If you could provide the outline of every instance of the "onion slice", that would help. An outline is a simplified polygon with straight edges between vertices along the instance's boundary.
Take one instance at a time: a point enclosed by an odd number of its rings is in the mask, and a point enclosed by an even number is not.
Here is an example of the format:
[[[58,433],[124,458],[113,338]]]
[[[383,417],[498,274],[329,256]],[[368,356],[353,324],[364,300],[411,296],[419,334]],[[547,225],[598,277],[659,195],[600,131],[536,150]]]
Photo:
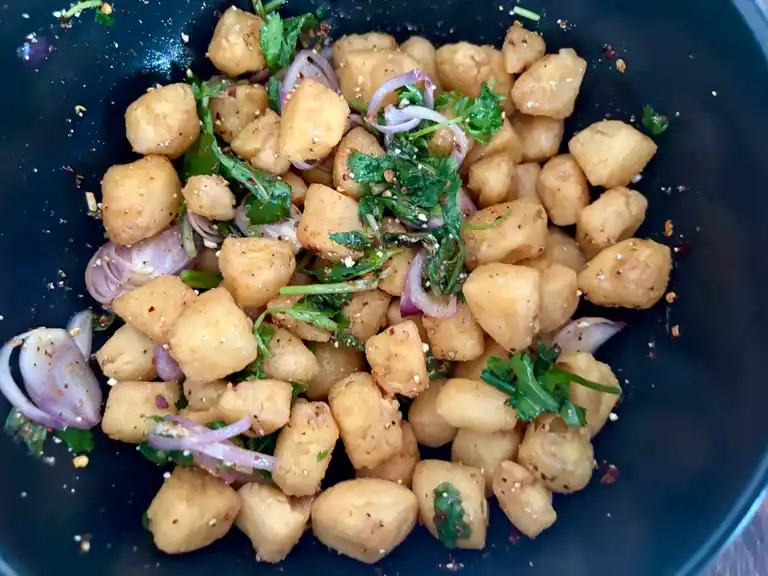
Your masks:
[[[155,344],[153,363],[158,375],[161,380],[166,382],[173,381],[177,382],[183,379],[184,375],[178,363],[172,358],[167,349],[160,344]]]
[[[478,210],[474,202],[462,185],[458,192],[458,204],[459,210],[464,218],[471,218]]]
[[[290,66],[286,71],[282,82],[280,96],[280,103],[281,111],[285,104],[287,99],[298,83],[305,78],[311,78],[323,84],[335,92],[340,94],[340,87],[334,71],[327,59],[322,55],[313,50],[306,49],[300,51],[296,56]]]
[[[421,81],[425,82],[424,98],[425,104],[431,110],[434,106],[434,96],[436,87],[429,77],[418,69],[414,69],[410,71],[391,78],[383,83],[379,87],[375,92],[370,101],[366,116],[369,123],[375,122],[384,99],[389,93],[411,84]]]
[[[174,429],[175,432],[186,431],[186,435],[170,437],[166,434],[171,431],[167,423],[160,423],[148,438],[149,445],[162,450],[182,450],[203,456],[203,461],[210,465],[209,457],[229,465],[234,465],[238,470],[247,469],[275,470],[278,461],[273,457],[238,447],[227,440],[229,438],[245,431],[250,427],[250,416],[245,418],[233,424],[219,430],[211,430],[181,417],[172,416],[167,419],[180,427]]]
[[[554,342],[563,352],[571,351],[588,352],[593,354],[609,339],[626,327],[626,323],[613,321],[599,317],[584,317],[572,321],[560,330],[555,337]]]
[[[93,321],[93,313],[90,309],[86,309],[72,316],[66,327],[67,332],[71,335],[85,359],[90,358],[92,349]]]
[[[448,128],[452,131],[454,139],[454,148],[451,153],[451,157],[455,159],[459,165],[461,165],[468,151],[469,145],[469,141],[466,135],[462,129],[458,124],[448,124]],[[400,111],[409,117],[432,121],[438,123],[443,123],[451,121],[447,117],[440,113],[431,109],[420,106],[408,106]]]
[[[101,418],[100,411],[102,396],[99,384],[76,342],[67,331],[59,329],[37,328],[8,341],[0,352],[0,391],[24,416],[44,426],[57,429],[71,428],[89,429],[97,425]],[[28,399],[13,379],[10,369],[10,360],[13,349],[21,344],[22,348],[19,357],[19,365]]]
[[[213,248],[217,247],[222,242],[222,237],[213,221],[201,215],[188,211],[187,210],[186,216],[192,229],[201,237],[206,247]]]
[[[125,291],[142,286],[157,276],[176,274],[188,265],[192,259],[183,249],[180,226],[175,225],[148,239],[130,246],[119,246],[110,241],[103,245],[94,255],[86,268],[85,279],[87,290],[94,299],[106,306]]]
[[[422,268],[427,255],[426,250],[422,250],[413,258],[407,273],[401,298],[401,314],[405,316],[414,314],[414,308],[431,317],[446,318],[455,316],[457,309],[457,298],[455,294],[448,297],[438,297],[426,292],[422,286]]]
[[[41,410],[30,401],[16,383],[11,373],[10,366],[10,361],[13,349],[20,345],[27,334],[22,334],[6,343],[0,350],[0,391],[10,403],[26,417],[35,422],[52,429],[64,429],[66,426],[61,419]]]
[[[297,238],[297,230],[302,213],[295,205],[291,205],[289,218],[274,223],[258,225],[251,225],[245,212],[244,202],[236,209],[235,223],[242,233],[248,236],[257,236],[282,240],[291,243],[294,248],[294,252],[298,253],[302,247]]]
[[[187,433],[176,436],[168,436],[162,434],[168,431],[168,427],[161,422],[155,429],[154,439],[152,443],[153,447],[166,451],[177,450],[192,450],[203,445],[226,440],[241,434],[250,429],[251,421],[249,415],[234,423],[215,430],[203,426],[201,431],[193,431],[183,423],[188,420],[179,417],[169,416],[168,420],[182,426],[181,430]],[[174,426],[173,430],[180,430]]]

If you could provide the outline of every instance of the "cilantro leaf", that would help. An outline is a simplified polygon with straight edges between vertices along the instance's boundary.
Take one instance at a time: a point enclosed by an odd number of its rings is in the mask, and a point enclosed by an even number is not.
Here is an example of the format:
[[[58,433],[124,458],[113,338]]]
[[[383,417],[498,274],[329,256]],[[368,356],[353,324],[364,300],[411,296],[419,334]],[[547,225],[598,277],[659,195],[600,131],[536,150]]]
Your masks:
[[[291,188],[287,183],[268,173],[255,169],[249,164],[222,153],[219,157],[222,165],[223,171],[250,191],[251,195],[246,198],[245,205],[245,213],[251,223],[255,225],[271,223],[286,219],[290,216]]]
[[[442,92],[436,100],[436,109],[448,108],[454,117],[467,134],[480,143],[487,144],[493,135],[499,131],[503,124],[503,112],[502,105],[503,97],[494,93],[484,81],[481,86],[481,94],[476,98],[471,98],[456,92]]]
[[[302,32],[315,27],[318,23],[318,17],[310,13],[283,20],[277,12],[267,15],[266,22],[260,30],[260,45],[269,69],[272,74],[289,65],[293,60],[299,38]]]
[[[560,350],[556,347],[550,349],[539,342],[537,357],[535,361],[528,351],[521,351],[507,359],[495,357],[489,358],[481,376],[484,381],[510,396],[507,402],[516,409],[517,418],[522,421],[531,421],[546,412],[560,415],[569,426],[586,426],[586,409],[569,401],[570,386],[571,382],[605,393],[619,394],[618,388],[593,382],[556,367],[555,362]]]
[[[431,351],[426,351],[426,363],[430,381],[440,379],[446,379],[449,377],[450,369],[450,362],[437,359]]]
[[[99,24],[107,26],[112,26],[115,24],[115,20],[113,14],[109,12],[109,14],[104,12],[100,9],[95,12],[95,22],[99,23]]]
[[[353,232],[330,233],[329,238],[337,243],[359,251],[374,246],[374,239],[372,236],[361,231],[351,231]]]
[[[274,111],[278,113],[280,112],[280,101],[281,81],[273,76],[266,81],[265,87],[267,94],[269,107]]]
[[[318,294],[303,296],[287,313],[296,319],[310,324],[333,333],[341,331],[349,326],[349,319],[342,311],[342,307],[350,298],[350,294]]]
[[[405,102],[410,105],[424,106],[424,96],[422,91],[417,87],[411,84],[405,86],[398,91],[398,102],[401,103]]]
[[[318,452],[316,458],[318,462],[319,462],[325,459],[329,456],[329,451],[327,450],[323,450]]]
[[[470,538],[472,533],[470,525],[464,520],[465,512],[462,504],[461,495],[454,485],[448,482],[443,482],[436,487],[433,492],[434,499],[433,503],[434,515],[433,519],[439,540],[449,549],[455,548],[458,540]]]
[[[73,453],[77,454],[91,452],[94,447],[94,436],[92,430],[84,430],[70,427],[56,432],[56,434],[68,447]]]
[[[148,515],[148,511],[145,511],[142,515],[142,526],[145,530],[150,531],[151,529],[151,521]]]
[[[253,0],[253,5],[254,11],[258,15],[263,19],[266,19],[267,15],[279,9],[285,2],[285,0],[273,0],[264,5],[261,0]]]
[[[349,155],[347,163],[354,181],[361,184],[372,183],[377,183],[385,181],[385,171],[394,169],[394,162],[393,158],[387,155],[381,156],[371,156],[354,149]]]
[[[305,272],[313,276],[321,283],[334,283],[359,277],[376,271],[382,268],[391,257],[401,252],[401,249],[397,248],[386,249],[382,248],[372,248],[365,251],[362,257],[349,267],[343,263],[333,263],[328,266],[312,269],[306,269]]]
[[[215,137],[213,120],[210,105],[210,98],[214,97],[230,86],[231,82],[227,80],[215,79],[208,82],[201,82],[193,76],[189,81],[198,103],[198,112],[202,121],[202,132],[191,157],[185,156],[184,170],[187,175],[201,172],[209,174],[220,173],[229,180],[235,180],[252,194],[246,198],[245,208],[246,214],[252,224],[263,224],[276,222],[287,218],[290,214],[290,185],[273,175],[258,169],[228,153],[224,152]]]
[[[190,468],[194,466],[193,457],[191,453],[179,450],[167,451],[156,449],[149,445],[148,441],[144,440],[138,447],[138,451],[146,458],[157,465],[162,466],[174,463],[183,467]]]
[[[186,284],[194,289],[203,290],[208,290],[217,287],[222,281],[222,276],[218,273],[206,270],[191,270],[187,269],[182,271],[180,274],[180,279]]]
[[[342,348],[349,348],[364,351],[364,344],[353,334],[349,330],[343,329],[334,335],[332,342]]]
[[[643,107],[642,125],[653,135],[657,136],[666,131],[669,125],[669,118],[665,115],[659,113],[652,107],[648,105]]]
[[[18,409],[12,408],[6,420],[4,427],[5,432],[13,438],[17,442],[23,442],[28,448],[31,454],[42,457],[44,444],[47,437],[47,429],[43,426],[34,422],[23,415]]]
[[[292,389],[292,403],[302,394],[306,393],[309,388],[309,384],[299,381],[291,381]]]

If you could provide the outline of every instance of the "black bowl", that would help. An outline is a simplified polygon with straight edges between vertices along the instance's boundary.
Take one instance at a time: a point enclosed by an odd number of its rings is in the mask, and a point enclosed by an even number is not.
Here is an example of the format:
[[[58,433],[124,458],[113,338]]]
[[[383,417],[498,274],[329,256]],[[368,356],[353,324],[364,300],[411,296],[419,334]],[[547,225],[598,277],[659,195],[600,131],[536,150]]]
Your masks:
[[[58,462],[50,468],[7,440],[0,442],[0,457],[7,467],[0,483],[0,572],[11,574],[161,574],[359,574],[420,575],[441,573],[450,562],[474,574],[664,575],[698,573],[747,518],[768,477],[765,367],[768,265],[763,255],[768,233],[762,214],[768,177],[765,142],[768,125],[768,25],[758,7],[750,1],[578,0],[563,2],[529,0],[524,5],[545,15],[539,25],[550,50],[570,45],[591,62],[569,133],[603,116],[639,121],[645,103],[671,115],[670,129],[657,139],[660,151],[637,186],[650,200],[650,214],[640,234],[677,246],[673,286],[680,300],[642,313],[608,313],[629,320],[632,325],[599,354],[616,369],[627,392],[616,421],[596,441],[597,458],[619,466],[622,475],[613,485],[601,485],[599,470],[591,487],[573,496],[555,498],[559,522],[536,540],[514,542],[504,516],[494,507],[488,545],[484,552],[449,552],[420,528],[375,569],[333,554],[308,534],[280,567],[256,565],[250,544],[237,530],[204,551],[174,558],[156,551],[140,520],[162,480],[161,471],[127,446],[99,437],[88,468],[75,470],[62,447],[52,448]],[[127,105],[153,83],[179,79],[190,62],[201,75],[212,72],[203,56],[217,16],[228,2],[116,1],[115,27],[99,27],[88,14],[63,31],[51,13],[58,6],[42,0],[0,6],[0,65],[7,81],[1,93],[0,168],[0,327],[4,339],[36,325],[62,326],[73,312],[93,303],[84,292],[83,269],[103,237],[99,223],[87,217],[84,191],[98,191],[100,177],[109,165],[133,159],[124,135],[123,113]],[[336,33],[384,29],[402,38],[418,31],[438,41],[501,42],[514,1],[331,0],[330,12]],[[609,43],[628,66],[623,75],[603,50]],[[294,1],[288,12],[305,11],[311,3]],[[662,235],[667,218],[675,225],[671,239]],[[669,325],[680,325],[681,338],[670,339]],[[87,554],[77,540],[90,542]],[[74,106],[86,107],[80,118]]]

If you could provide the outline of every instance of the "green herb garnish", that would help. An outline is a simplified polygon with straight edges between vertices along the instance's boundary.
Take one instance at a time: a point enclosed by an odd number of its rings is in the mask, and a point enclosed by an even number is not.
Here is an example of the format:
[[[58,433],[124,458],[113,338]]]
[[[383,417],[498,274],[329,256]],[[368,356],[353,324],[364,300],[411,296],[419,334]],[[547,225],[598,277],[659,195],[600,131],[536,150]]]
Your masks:
[[[436,99],[436,108],[440,109],[447,108],[452,112],[455,122],[459,124],[466,133],[480,143],[487,144],[493,135],[499,131],[503,124],[503,110],[502,105],[503,97],[492,92],[487,83],[483,82],[480,95],[476,98],[471,98],[455,92],[441,92]]]
[[[291,381],[292,389],[292,403],[296,401],[296,399],[302,394],[304,394],[308,391],[309,387],[307,383],[299,381]]]
[[[78,454],[91,452],[95,446],[93,430],[84,430],[70,427],[63,430],[56,431],[56,436],[60,438],[68,447],[72,453]]]
[[[521,351],[506,359],[491,357],[482,373],[482,380],[511,396],[506,402],[515,408],[518,420],[528,422],[547,412],[558,415],[570,426],[586,426],[586,411],[583,407],[573,404],[569,399],[570,384],[573,382],[597,391],[614,394],[621,393],[618,388],[593,382],[556,367],[555,362],[559,354],[559,348],[550,349],[539,342],[537,356],[535,360],[527,350]]]
[[[267,3],[268,4],[263,4],[262,0],[253,0],[253,6],[254,10],[262,19],[266,19],[269,14],[278,10],[282,7],[286,0],[273,0]]]
[[[643,107],[643,112],[642,123],[644,126],[652,135],[657,136],[666,131],[669,125],[669,118],[665,115],[656,112],[653,107],[647,105]]]
[[[513,13],[522,17],[526,18],[535,22],[538,22],[542,17],[537,13],[519,6],[515,6],[513,9]]]
[[[148,515],[148,511],[145,511],[142,515],[142,526],[145,530],[150,531],[151,531],[151,523],[150,519]]]
[[[60,19],[65,23],[72,18],[78,16],[83,12],[91,9],[95,9],[95,21],[100,24],[108,26],[112,26],[115,22],[113,14],[113,7],[108,3],[101,0],[86,0],[75,4],[65,11],[61,13]]]
[[[110,328],[117,316],[113,313],[106,313],[99,315],[94,315],[92,319],[92,327],[94,331],[98,332],[105,331]]]
[[[180,274],[180,279],[186,284],[192,288],[200,290],[208,290],[219,286],[222,280],[222,276],[218,273],[206,270],[183,270]]]
[[[138,451],[146,458],[157,465],[162,466],[168,465],[174,463],[183,467],[190,468],[194,466],[193,457],[189,451],[183,451],[177,450],[171,451],[167,451],[156,449],[149,445],[148,441],[144,440],[138,447]]]
[[[269,106],[274,112],[280,113],[280,103],[281,81],[274,76],[272,76],[266,81],[265,88],[267,93]]]
[[[426,352],[426,363],[430,381],[434,380],[445,379],[449,377],[451,365],[449,361],[441,360],[437,359],[431,351]]]
[[[403,250],[397,248],[372,248],[365,251],[362,257],[356,260],[349,266],[343,262],[330,264],[326,266],[304,270],[308,274],[314,276],[319,282],[333,284],[360,277],[376,272],[383,268],[389,259]],[[289,291],[281,291],[281,294],[296,293]],[[305,290],[306,286],[296,287]],[[375,279],[374,277],[372,286],[375,287]]]
[[[433,519],[439,540],[448,548],[454,549],[458,540],[471,537],[471,528],[464,518],[465,512],[462,504],[460,492],[449,482],[443,482],[433,490],[434,500],[433,506],[434,512]]]
[[[23,442],[28,448],[31,454],[42,457],[44,444],[47,437],[47,428],[34,422],[26,417],[16,408],[12,408],[6,420],[4,427],[5,432],[13,438],[17,442]]]
[[[289,65],[293,60],[301,33],[316,27],[320,20],[315,14],[309,13],[283,20],[277,12],[263,15],[266,21],[260,32],[260,45],[269,69],[272,74]]]
[[[323,450],[318,452],[316,458],[318,462],[319,462],[327,458],[329,454],[329,450]]]
[[[183,163],[185,176],[197,174],[215,174],[219,173],[229,180],[238,183],[250,193],[245,202],[245,212],[250,222],[257,225],[276,222],[288,218],[290,214],[290,186],[276,176],[257,169],[222,149],[215,136],[210,100],[231,86],[231,81],[217,78],[202,83],[193,75],[189,80],[198,104],[198,112],[202,122],[201,134],[198,140],[184,159]]]

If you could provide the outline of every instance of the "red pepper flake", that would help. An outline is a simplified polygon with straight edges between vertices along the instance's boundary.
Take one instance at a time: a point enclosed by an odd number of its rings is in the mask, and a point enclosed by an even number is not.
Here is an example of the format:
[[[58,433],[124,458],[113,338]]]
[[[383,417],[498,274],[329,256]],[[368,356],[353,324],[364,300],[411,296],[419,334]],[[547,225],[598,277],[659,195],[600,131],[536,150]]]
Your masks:
[[[602,50],[603,48],[603,53],[607,59],[615,59],[617,55],[616,50],[609,44],[604,44]]]
[[[616,482],[620,475],[620,469],[616,466],[612,464],[605,463],[604,471],[603,475],[599,482],[604,485],[610,485]]]
[[[675,245],[672,246],[673,253],[678,256],[684,256],[688,254],[692,248],[691,242],[687,241],[683,241]]]
[[[508,536],[508,540],[512,545],[516,545],[522,538],[522,534],[513,526],[511,526],[510,531]]]
[[[169,404],[167,400],[161,395],[159,394],[155,396],[155,404],[157,408],[162,409],[167,409],[169,408]]]

